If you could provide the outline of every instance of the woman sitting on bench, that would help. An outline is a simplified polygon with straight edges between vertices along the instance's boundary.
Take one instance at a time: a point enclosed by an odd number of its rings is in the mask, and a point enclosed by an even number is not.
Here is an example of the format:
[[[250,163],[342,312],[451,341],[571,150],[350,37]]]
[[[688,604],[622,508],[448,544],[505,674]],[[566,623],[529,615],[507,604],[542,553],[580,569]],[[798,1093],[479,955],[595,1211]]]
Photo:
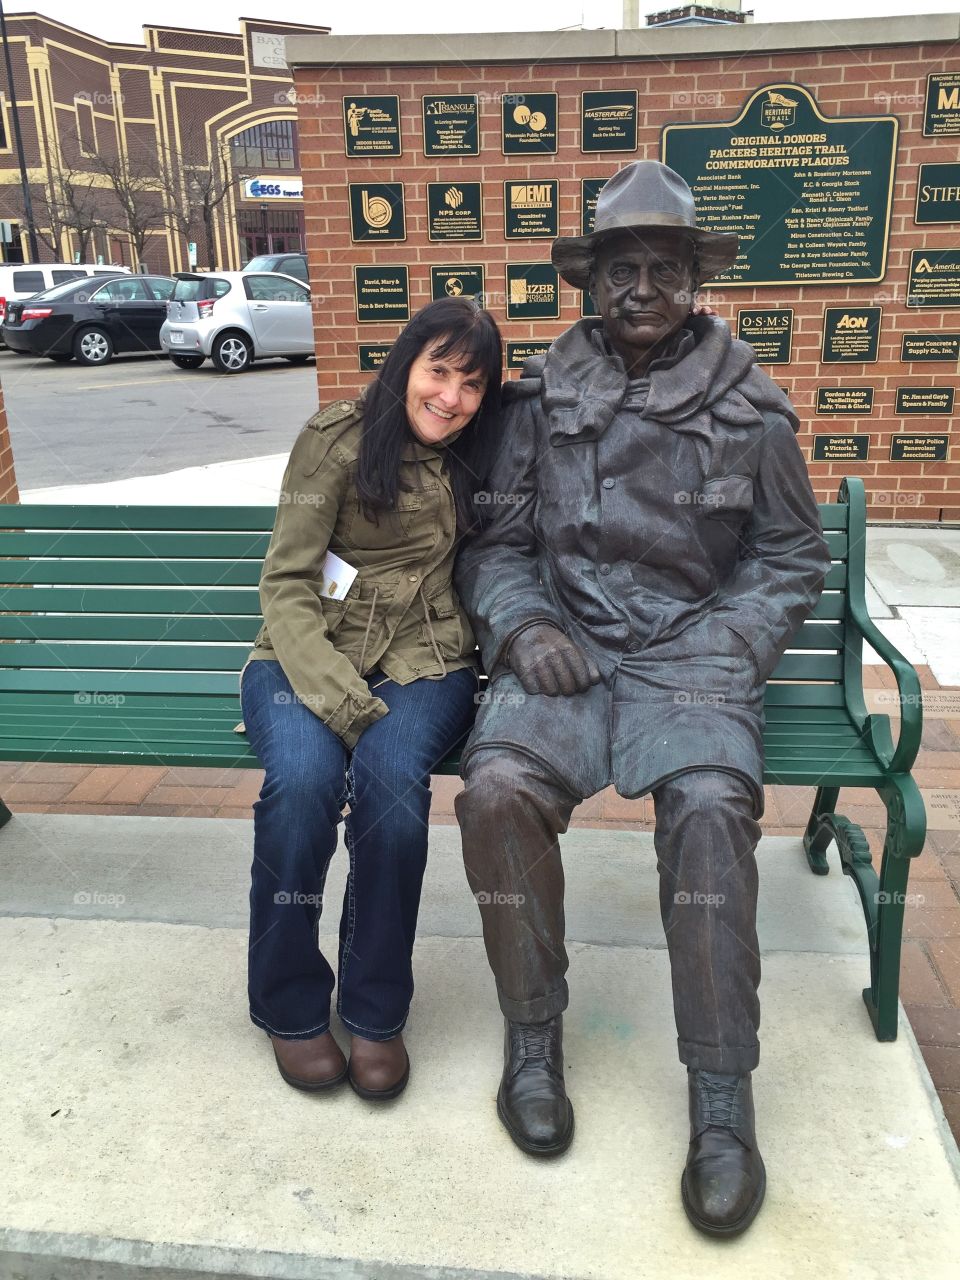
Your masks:
[[[475,528],[474,497],[488,468],[500,403],[501,338],[493,318],[470,300],[438,300],[419,312],[398,337],[378,375],[359,400],[333,403],[306,423],[291,451],[259,588],[264,622],[240,681],[245,732],[266,773],[255,811],[248,971],[250,1016],[271,1038],[280,1074],[291,1086],[312,1091],[330,1089],[346,1079],[363,1098],[382,1101],[401,1094],[410,1072],[402,1035],[413,991],[412,954],[427,850],[430,772],[463,742],[473,722],[478,685],[474,637],[451,582],[458,542]],[[351,1039],[349,1064],[329,1029],[334,972],[317,943],[326,873],[336,846],[341,810],[349,803],[345,829],[350,866],[340,925],[336,1010]]]

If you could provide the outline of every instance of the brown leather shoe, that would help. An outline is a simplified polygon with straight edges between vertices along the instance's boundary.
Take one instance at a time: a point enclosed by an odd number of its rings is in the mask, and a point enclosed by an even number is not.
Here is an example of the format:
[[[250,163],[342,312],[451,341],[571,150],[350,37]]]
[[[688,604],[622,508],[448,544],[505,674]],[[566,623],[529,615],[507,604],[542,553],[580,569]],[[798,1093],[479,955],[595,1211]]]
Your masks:
[[[296,1088],[316,1093],[331,1088],[343,1082],[347,1075],[347,1061],[337,1042],[329,1031],[307,1039],[293,1040],[270,1036],[280,1074],[287,1083]]]
[[[384,1101],[397,1097],[406,1087],[409,1077],[409,1059],[403,1043],[402,1034],[385,1041],[374,1041],[351,1035],[351,1050],[349,1068],[349,1081],[355,1092],[365,1100]]]

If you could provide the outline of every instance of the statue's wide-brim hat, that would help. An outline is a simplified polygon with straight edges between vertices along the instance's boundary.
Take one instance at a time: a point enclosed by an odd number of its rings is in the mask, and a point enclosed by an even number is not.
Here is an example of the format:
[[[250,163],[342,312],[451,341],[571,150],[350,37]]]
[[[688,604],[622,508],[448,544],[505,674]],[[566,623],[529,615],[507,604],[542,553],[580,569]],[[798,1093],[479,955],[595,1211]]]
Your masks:
[[[598,247],[609,236],[624,229],[642,232],[678,230],[695,244],[700,268],[700,283],[705,283],[731,266],[737,255],[739,244],[737,233],[712,232],[698,226],[693,194],[682,176],[660,162],[647,160],[630,163],[609,179],[600,192],[597,202],[594,229],[590,235],[575,237],[559,237],[553,242],[551,258],[561,277],[573,286],[585,290]]]

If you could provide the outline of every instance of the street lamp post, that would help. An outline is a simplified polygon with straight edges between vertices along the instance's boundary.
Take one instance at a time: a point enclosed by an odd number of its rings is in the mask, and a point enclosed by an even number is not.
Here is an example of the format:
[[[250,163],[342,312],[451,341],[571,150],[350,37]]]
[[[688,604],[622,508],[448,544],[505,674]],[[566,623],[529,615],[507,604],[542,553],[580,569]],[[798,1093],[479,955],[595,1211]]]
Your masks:
[[[20,173],[25,215],[27,226],[31,261],[39,262],[39,251],[31,197],[20,125],[19,114],[3,5],[0,0],[0,37],[3,43],[11,109]]]

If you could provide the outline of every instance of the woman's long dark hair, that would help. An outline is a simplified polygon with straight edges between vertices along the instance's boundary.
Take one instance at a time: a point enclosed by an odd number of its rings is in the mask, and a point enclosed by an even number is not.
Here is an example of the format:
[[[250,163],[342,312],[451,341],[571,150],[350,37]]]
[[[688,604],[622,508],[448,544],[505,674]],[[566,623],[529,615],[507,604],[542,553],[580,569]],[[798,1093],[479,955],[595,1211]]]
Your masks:
[[[499,415],[502,368],[502,342],[494,317],[469,298],[446,298],[432,302],[417,313],[400,334],[364,397],[364,415],[356,484],[361,506],[370,519],[395,507],[398,492],[401,452],[412,437],[404,404],[411,365],[426,347],[436,359],[451,359],[461,371],[485,374],[486,389],[477,413],[454,441],[444,447],[448,459],[458,530],[473,533],[479,526],[474,496],[482,487],[492,461]]]

